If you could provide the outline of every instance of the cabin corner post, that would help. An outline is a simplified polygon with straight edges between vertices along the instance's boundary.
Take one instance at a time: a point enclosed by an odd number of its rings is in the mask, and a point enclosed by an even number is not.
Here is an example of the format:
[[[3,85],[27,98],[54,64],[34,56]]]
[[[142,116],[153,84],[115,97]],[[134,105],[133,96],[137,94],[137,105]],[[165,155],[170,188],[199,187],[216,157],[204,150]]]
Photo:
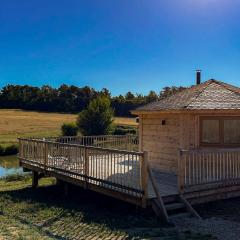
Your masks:
[[[148,152],[146,151],[144,151],[142,159],[141,170],[141,184],[143,192],[142,201],[142,207],[145,208],[146,208],[147,204],[148,194],[148,176],[149,178],[148,173]]]
[[[182,157],[183,153],[181,149],[179,149],[178,154],[178,190],[180,194],[183,194],[184,192],[184,170],[183,166]]]

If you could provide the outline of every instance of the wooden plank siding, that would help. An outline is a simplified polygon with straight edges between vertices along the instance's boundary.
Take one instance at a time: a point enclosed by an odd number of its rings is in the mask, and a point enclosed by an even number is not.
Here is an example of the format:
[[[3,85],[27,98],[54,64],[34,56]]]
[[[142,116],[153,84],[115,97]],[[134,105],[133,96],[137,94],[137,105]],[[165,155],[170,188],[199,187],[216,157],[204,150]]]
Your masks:
[[[179,115],[173,114],[152,114],[148,115],[142,115],[140,119],[141,119],[142,129],[140,137],[140,141],[142,144],[142,150],[149,152],[149,160],[153,168],[161,171],[165,171],[176,172],[177,170],[177,152],[179,147],[180,125],[180,119]],[[162,123],[163,119],[165,122],[164,126]]]
[[[171,172],[178,173],[178,153],[180,149],[184,149],[184,150],[204,148],[200,146],[200,118],[210,116],[240,116],[238,112],[230,112],[227,115],[226,111],[194,111],[171,112],[151,112],[140,115],[140,124],[139,128],[140,130],[139,141],[141,145],[141,151],[149,151],[149,160],[153,167],[160,171],[167,172]],[[162,120],[165,120],[165,125],[162,125]]]

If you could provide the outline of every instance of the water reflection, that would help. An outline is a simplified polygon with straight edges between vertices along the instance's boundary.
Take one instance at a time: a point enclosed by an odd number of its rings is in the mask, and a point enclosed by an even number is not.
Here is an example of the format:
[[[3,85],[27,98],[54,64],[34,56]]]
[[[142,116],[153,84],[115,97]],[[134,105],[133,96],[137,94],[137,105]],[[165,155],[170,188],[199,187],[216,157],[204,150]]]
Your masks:
[[[19,167],[19,163],[16,155],[12,155],[14,156],[4,156],[0,157],[0,177],[2,177],[15,173],[22,173],[22,169],[23,168]]]

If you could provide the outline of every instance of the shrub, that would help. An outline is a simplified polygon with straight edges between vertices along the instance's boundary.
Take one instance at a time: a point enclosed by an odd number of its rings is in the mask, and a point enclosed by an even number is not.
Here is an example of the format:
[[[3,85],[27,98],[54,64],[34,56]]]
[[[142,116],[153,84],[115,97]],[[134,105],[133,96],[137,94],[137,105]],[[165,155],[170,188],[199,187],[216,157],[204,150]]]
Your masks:
[[[4,155],[14,155],[18,153],[18,146],[17,146],[13,144],[14,145],[10,145],[6,147],[4,151]]]
[[[4,149],[0,144],[0,156],[4,155]]]
[[[75,123],[64,123],[61,128],[62,134],[64,136],[76,136],[78,131],[78,128]]]
[[[18,152],[18,146],[13,144],[11,145],[7,145],[9,146],[4,147],[0,145],[0,156],[12,155],[16,155]]]
[[[111,107],[110,99],[105,96],[100,96],[90,102],[86,110],[83,110],[79,115],[77,120],[77,124],[80,130],[83,135],[105,135],[109,133],[111,129],[113,118],[113,110]]]
[[[124,135],[129,134],[136,135],[137,133],[137,129],[135,127],[129,126],[128,126],[119,125],[115,126],[115,128],[113,132],[113,135]]]

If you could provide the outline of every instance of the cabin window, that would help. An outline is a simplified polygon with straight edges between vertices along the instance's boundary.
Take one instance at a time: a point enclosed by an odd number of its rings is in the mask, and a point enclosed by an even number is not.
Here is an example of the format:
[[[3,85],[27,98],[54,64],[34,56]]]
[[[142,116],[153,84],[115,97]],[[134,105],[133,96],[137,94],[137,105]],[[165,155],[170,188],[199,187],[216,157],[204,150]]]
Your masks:
[[[205,146],[215,146],[213,145],[227,146],[240,145],[240,116],[239,118],[235,117],[202,117],[200,120],[200,145]]]
[[[230,119],[228,120],[224,120],[224,143],[227,144],[235,144],[240,143],[240,119]]]
[[[205,143],[215,144],[220,142],[220,124],[219,120],[209,119],[207,119],[202,121],[202,142]]]

